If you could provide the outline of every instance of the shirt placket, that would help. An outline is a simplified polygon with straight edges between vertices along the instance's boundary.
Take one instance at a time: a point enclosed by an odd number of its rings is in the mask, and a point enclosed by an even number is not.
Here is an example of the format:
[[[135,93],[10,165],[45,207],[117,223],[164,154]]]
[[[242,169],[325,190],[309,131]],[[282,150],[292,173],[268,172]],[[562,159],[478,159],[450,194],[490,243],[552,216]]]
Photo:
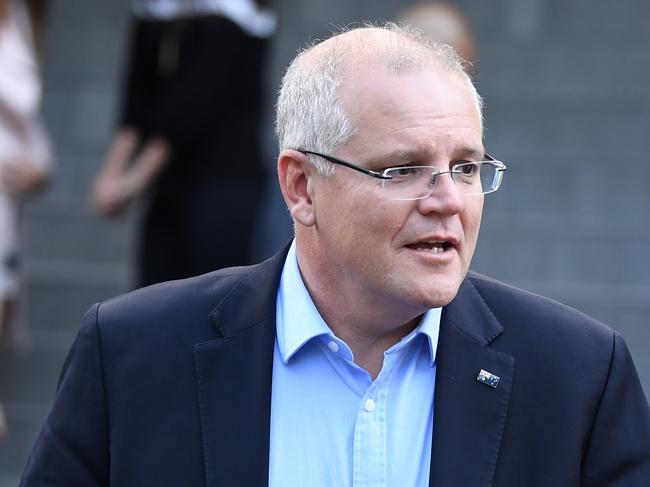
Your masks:
[[[385,356],[382,370],[376,379],[367,390],[361,400],[355,424],[354,435],[353,460],[353,487],[381,487],[387,485],[387,425],[386,421],[388,404],[387,400],[388,390],[392,368],[398,354],[390,354]]]

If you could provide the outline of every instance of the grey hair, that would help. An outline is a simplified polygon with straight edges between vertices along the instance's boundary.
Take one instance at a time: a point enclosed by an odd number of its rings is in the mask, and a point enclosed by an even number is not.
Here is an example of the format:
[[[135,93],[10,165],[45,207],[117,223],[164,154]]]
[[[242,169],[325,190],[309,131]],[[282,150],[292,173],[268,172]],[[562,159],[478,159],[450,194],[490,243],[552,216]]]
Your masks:
[[[350,139],[357,131],[341,104],[337,91],[343,82],[348,60],[355,54],[382,64],[390,71],[396,73],[416,70],[433,63],[449,73],[456,75],[465,82],[474,98],[482,122],[483,102],[465,68],[465,63],[451,46],[435,40],[410,27],[389,23],[381,25],[365,24],[361,26],[343,29],[325,41],[315,41],[306,46],[289,65],[281,83],[276,109],[276,131],[280,150],[290,149],[307,150],[333,155],[338,148]],[[331,176],[334,172],[334,165],[320,157],[309,155],[309,160],[322,175]]]

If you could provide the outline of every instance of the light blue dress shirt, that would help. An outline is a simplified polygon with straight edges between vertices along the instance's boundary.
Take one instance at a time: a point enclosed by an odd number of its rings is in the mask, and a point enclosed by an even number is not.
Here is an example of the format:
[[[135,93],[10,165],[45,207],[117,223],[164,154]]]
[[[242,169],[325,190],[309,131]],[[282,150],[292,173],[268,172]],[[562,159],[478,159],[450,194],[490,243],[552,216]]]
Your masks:
[[[418,327],[384,353],[383,367],[374,382],[368,372],[355,364],[351,349],[331,331],[317,310],[304,284],[298,266],[294,241],[284,266],[276,302],[277,318],[277,335],[274,354],[272,389],[269,478],[270,487],[315,486],[395,487],[428,486],[432,442],[434,389],[436,368],[435,359],[440,320],[440,308],[425,313]]]

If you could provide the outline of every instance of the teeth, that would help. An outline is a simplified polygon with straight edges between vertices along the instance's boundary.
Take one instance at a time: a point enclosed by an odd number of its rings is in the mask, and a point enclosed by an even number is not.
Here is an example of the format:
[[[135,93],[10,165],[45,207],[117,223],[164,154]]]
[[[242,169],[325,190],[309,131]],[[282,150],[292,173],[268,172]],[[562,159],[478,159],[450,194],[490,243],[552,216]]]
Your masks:
[[[435,245],[429,250],[433,253],[440,253],[444,252],[444,247],[441,245]]]

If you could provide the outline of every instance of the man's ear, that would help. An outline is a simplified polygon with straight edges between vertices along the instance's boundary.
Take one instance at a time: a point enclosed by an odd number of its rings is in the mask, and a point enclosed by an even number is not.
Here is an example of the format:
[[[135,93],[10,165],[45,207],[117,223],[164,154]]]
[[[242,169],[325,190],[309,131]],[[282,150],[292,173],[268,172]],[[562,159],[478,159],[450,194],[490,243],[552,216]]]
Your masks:
[[[288,149],[283,151],[279,154],[277,167],[280,186],[285,201],[294,221],[305,226],[313,226],[315,223],[315,217],[313,203],[313,180],[316,170],[310,163],[305,155],[295,150]]]

